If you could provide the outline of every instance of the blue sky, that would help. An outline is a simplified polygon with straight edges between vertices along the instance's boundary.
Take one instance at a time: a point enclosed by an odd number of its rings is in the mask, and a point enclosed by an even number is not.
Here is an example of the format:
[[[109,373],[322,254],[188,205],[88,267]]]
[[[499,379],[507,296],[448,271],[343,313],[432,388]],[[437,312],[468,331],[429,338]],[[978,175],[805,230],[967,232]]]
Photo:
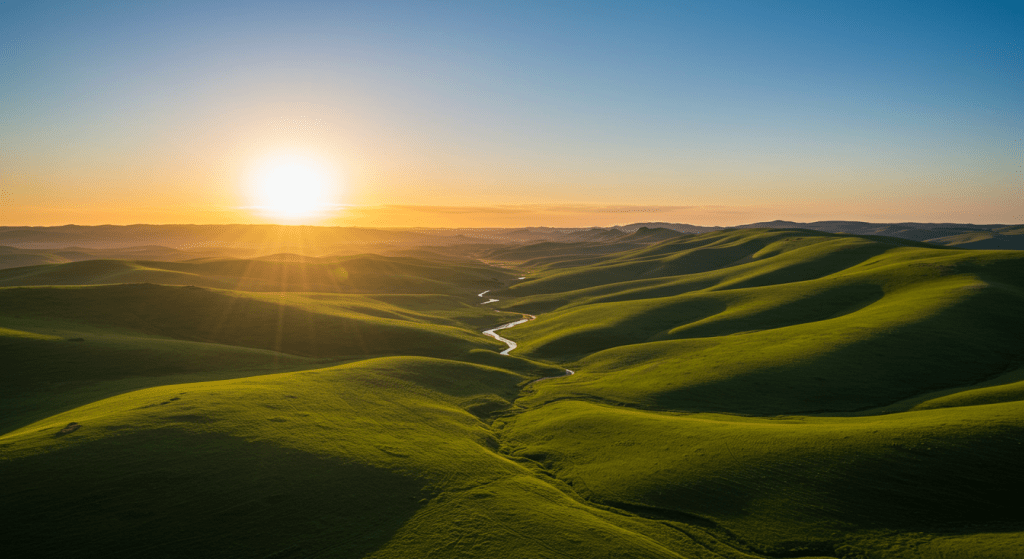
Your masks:
[[[366,208],[399,204],[428,206],[553,205],[566,208],[590,204],[667,208],[658,219],[685,221],[687,207],[721,212],[718,223],[745,218],[1023,222],[1021,162],[1024,3],[860,2],[649,2],[409,2],[367,3],[307,2],[201,3],[7,2],[0,5],[0,112],[3,128],[0,164],[4,187],[15,208],[3,210],[10,224],[153,220],[237,221],[245,204],[244,166],[284,144],[334,159],[340,172],[338,203]],[[326,222],[352,222],[342,210]],[[581,219],[606,219],[584,211]]]

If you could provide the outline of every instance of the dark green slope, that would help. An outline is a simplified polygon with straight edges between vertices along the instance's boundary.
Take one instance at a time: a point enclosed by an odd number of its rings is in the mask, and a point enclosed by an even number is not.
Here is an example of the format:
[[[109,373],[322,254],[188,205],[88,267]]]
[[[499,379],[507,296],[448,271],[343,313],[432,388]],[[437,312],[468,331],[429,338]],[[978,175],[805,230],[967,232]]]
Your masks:
[[[502,345],[478,332],[501,321],[492,311],[447,295],[389,295],[373,296],[307,293],[254,293],[146,284],[96,286],[0,288],[0,353],[3,357],[0,380],[5,389],[0,414],[0,429],[11,428],[93,399],[161,383],[186,382],[309,368],[319,363],[382,355],[467,356],[473,349],[500,349]]]
[[[1024,403],[1019,402],[855,418],[780,417],[767,420],[710,414],[666,415],[575,401],[561,401],[530,409],[512,421],[505,431],[510,451],[540,461],[590,500],[643,514],[685,521],[716,523],[767,555],[788,557],[809,554],[859,558],[864,549],[883,541],[890,550],[885,556],[919,557],[911,552],[929,534],[963,535],[1024,530],[1024,516],[1014,502],[1024,489],[1018,465],[1024,458]],[[1006,541],[992,557],[1012,557],[1018,548]],[[967,546],[965,557],[981,557]],[[901,542],[915,544],[900,551]]]
[[[251,291],[289,291],[351,293],[421,293],[467,294],[496,287],[514,276],[513,272],[476,263],[429,261],[406,257],[388,257],[373,255],[315,258],[280,255],[276,258],[247,259],[208,259],[180,262],[134,261],[130,260],[94,260],[0,270],[0,286],[83,285],[126,283],[156,283],[172,285],[190,285]]]
[[[677,530],[659,523],[589,505],[562,483],[538,471],[529,460],[513,460],[502,453],[491,429],[470,411],[481,396],[512,397],[531,376],[509,370],[436,359],[388,357],[320,370],[145,389],[77,408],[0,437],[0,500],[0,530],[6,551],[20,557],[87,556],[122,557],[431,557],[641,557],[650,558],[709,557],[705,542],[717,540],[699,528]],[[82,426],[70,434],[56,436],[71,421]]]
[[[384,303],[343,296],[329,298],[260,294],[148,284],[131,284],[88,287],[0,288],[0,313],[16,320],[39,324],[78,324],[107,329],[128,330],[148,335],[272,350],[291,354],[318,357],[385,354],[457,354],[479,347],[499,347],[454,320],[408,311]],[[469,316],[486,317],[486,312],[452,300],[450,307],[466,306]]]

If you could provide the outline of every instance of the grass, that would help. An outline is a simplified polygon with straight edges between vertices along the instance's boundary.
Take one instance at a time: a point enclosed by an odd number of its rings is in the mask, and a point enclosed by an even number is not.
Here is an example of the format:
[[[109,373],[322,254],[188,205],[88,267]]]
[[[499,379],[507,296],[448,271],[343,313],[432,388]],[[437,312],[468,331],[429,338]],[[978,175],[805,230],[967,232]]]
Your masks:
[[[136,261],[128,260],[94,260],[33,266],[0,270],[0,286],[65,285],[89,285],[123,283],[157,283],[169,285],[187,285],[248,291],[289,291],[343,293],[440,293],[461,295],[496,287],[513,277],[513,273],[502,269],[466,261],[450,262],[431,261],[408,257],[390,257],[366,254],[341,257],[310,258],[285,255],[256,259],[202,259],[183,262]]]
[[[1024,326],[1016,317],[1024,312],[1024,295],[1019,278],[1024,276],[1024,254],[958,251],[862,246],[872,241],[820,235],[819,242],[781,251],[769,244],[758,250],[763,256],[735,266],[730,276],[717,271],[691,274],[653,289],[626,282],[618,294],[573,291],[566,295],[567,304],[509,333],[521,346],[522,355],[559,362],[582,373],[558,383],[543,385],[527,401],[535,403],[566,397],[592,397],[653,408],[757,414],[844,412],[880,406],[927,391],[972,384],[999,374],[1023,358],[1018,341],[1024,338]],[[529,310],[529,304],[510,303],[506,307]],[[837,270],[835,264],[846,260],[848,266]],[[823,263],[817,270],[806,262]],[[970,354],[969,367],[962,359]]]
[[[1020,526],[1024,516],[1012,510],[1010,496],[1024,491],[1024,483],[1016,473],[1024,430],[1024,401],[856,418],[797,417],[750,418],[711,414],[662,414],[580,401],[564,400],[533,408],[509,421],[504,441],[512,453],[543,462],[556,475],[591,500],[631,510],[659,510],[664,517],[711,521],[770,555],[790,556],[802,549],[832,556],[836,549],[883,529],[900,532],[969,532],[983,527]]]
[[[972,406],[1008,402],[1012,402],[1024,400],[1024,380],[1014,382],[1008,379],[1024,378],[1024,367],[1020,367],[1015,371],[1002,376],[998,380],[1000,384],[960,390],[947,394],[929,398],[915,405],[912,409],[930,409],[952,407]]]
[[[496,321],[493,314],[451,297],[443,313],[433,314],[406,309],[367,297],[326,294],[268,294],[144,284],[86,287],[0,288],[0,312],[13,322],[42,329],[70,331],[75,328],[100,330],[262,349],[311,357],[333,357],[353,355],[404,354],[452,355],[476,348],[502,346],[482,339],[471,327]]]
[[[5,387],[4,405],[0,409],[0,429],[10,429],[72,405],[165,381],[178,382],[224,378],[311,368],[327,363],[379,355],[462,356],[475,349],[502,349],[502,344],[478,334],[478,330],[502,322],[493,312],[456,297],[445,295],[374,296],[306,293],[257,293],[146,284],[97,286],[0,288],[0,318],[7,327],[0,331],[0,343],[4,364],[0,377]]]
[[[565,379],[534,385],[519,402],[526,411],[509,419],[503,430],[508,452],[538,461],[589,500],[652,517],[715,526],[769,556],[1015,556],[1024,518],[1010,513],[1011,497],[1023,489],[1012,465],[1021,459],[1022,393],[1019,375],[1024,335],[1024,253],[941,250],[858,237],[773,231],[712,234],[672,241],[582,267],[537,272],[530,280],[498,294],[505,308],[546,314],[506,334],[521,345],[520,355],[562,363],[578,373]]]
[[[19,532],[37,532],[56,524],[75,524],[74,532],[54,534],[40,549],[47,555],[99,548],[107,542],[118,541],[119,555],[144,554],[218,556],[224,553],[261,556],[314,540],[316,545],[365,553],[382,544],[417,508],[444,488],[445,472],[452,470],[440,449],[457,454],[469,469],[492,470],[485,445],[488,433],[471,414],[432,398],[413,382],[376,374],[385,365],[380,362],[354,367],[145,389],[72,410],[2,437],[6,511],[20,511],[16,518],[5,517],[5,527],[20,526]],[[54,430],[73,420],[84,426],[70,436],[54,438]],[[72,493],[80,503],[59,507],[64,523],[46,513]],[[11,550],[40,548],[40,542],[7,540]],[[46,464],[46,485],[24,483],[39,478],[41,466]],[[281,542],[280,529],[292,535]]]
[[[5,548],[21,556],[71,555],[103,549],[113,556],[266,556],[273,554],[394,557],[502,555],[524,557],[559,557],[565,549],[551,538],[576,540],[575,552],[591,556],[680,557],[644,533],[662,531],[657,525],[594,507],[568,496],[558,483],[497,452],[498,443],[488,425],[467,410],[476,395],[497,393],[512,397],[517,386],[531,377],[490,367],[436,359],[380,358],[326,369],[145,389],[103,400],[49,418],[0,437]],[[54,435],[71,420],[83,427],[61,438]]]
[[[726,231],[702,235],[618,239],[512,247],[490,254],[534,264],[528,276],[460,259],[361,256],[313,258],[282,255],[261,259],[175,262],[93,261],[0,270],[0,323],[4,392],[0,399],[0,532],[5,550],[18,556],[309,557],[843,557],[1015,557],[1024,536],[1024,519],[1013,501],[1024,489],[1017,470],[1024,453],[1024,252],[939,249],[900,239],[779,230]],[[538,319],[502,333],[521,344],[512,357],[479,331],[508,320],[475,295],[489,288],[502,309],[540,315]],[[576,375],[533,383],[562,373],[566,366]]]

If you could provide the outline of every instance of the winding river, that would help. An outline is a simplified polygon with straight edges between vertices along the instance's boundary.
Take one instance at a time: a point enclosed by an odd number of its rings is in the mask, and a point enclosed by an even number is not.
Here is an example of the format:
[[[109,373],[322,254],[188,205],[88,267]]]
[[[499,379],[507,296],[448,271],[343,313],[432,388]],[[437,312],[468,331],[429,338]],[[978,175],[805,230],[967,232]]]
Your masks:
[[[504,350],[499,353],[502,355],[509,355],[512,350],[516,349],[517,343],[498,334],[497,331],[510,328],[527,322],[536,318],[536,316],[523,313],[519,313],[524,317],[519,320],[504,324],[496,327],[492,329],[481,332],[509,346]],[[548,377],[544,377],[534,380],[530,384],[544,380],[563,377],[573,375],[574,371],[566,369],[563,375]],[[491,298],[480,304],[487,304],[499,301],[498,299]],[[487,290],[477,296],[484,297],[491,290]],[[509,312],[507,311],[495,311],[498,312]],[[525,279],[521,276],[520,280]]]

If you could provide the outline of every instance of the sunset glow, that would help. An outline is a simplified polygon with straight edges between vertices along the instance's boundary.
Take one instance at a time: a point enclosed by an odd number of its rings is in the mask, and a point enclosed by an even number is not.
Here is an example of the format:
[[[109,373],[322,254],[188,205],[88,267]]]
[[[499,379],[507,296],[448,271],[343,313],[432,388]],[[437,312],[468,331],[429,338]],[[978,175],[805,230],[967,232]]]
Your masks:
[[[0,35],[9,38],[0,66],[7,85],[0,90],[5,126],[0,159],[0,224],[11,225],[279,222],[347,226],[609,226],[633,219],[713,225],[739,224],[763,219],[1005,223],[1024,222],[1020,93],[1020,9],[1011,3],[924,4],[796,3],[788,8],[757,2],[650,3],[335,3],[304,1],[255,3],[239,13],[234,3],[144,3],[127,10],[110,3],[4,3],[0,10]]]
[[[278,218],[287,222],[299,222],[324,215],[334,207],[336,203],[338,184],[326,166],[312,159],[299,156],[274,157],[257,165],[252,174],[250,182],[251,193],[255,203],[253,208],[257,213]]]

